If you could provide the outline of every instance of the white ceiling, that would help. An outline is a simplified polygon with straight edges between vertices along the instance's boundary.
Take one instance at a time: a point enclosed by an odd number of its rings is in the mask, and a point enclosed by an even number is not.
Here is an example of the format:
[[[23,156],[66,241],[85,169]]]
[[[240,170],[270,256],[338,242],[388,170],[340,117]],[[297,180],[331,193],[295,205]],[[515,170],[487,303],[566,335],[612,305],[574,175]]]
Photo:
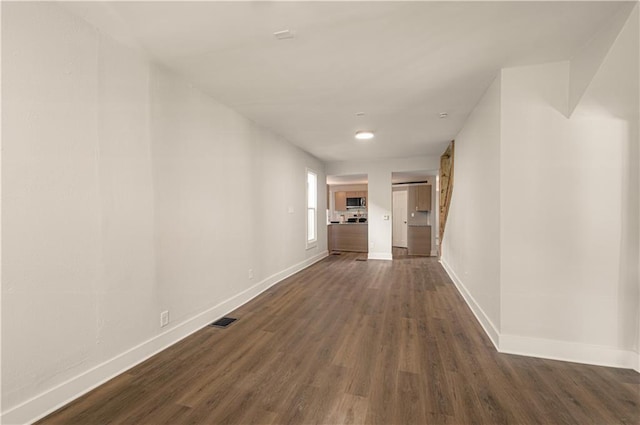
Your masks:
[[[270,129],[323,160],[356,160],[433,155],[439,155],[461,128],[466,118],[500,68],[568,59],[612,17],[622,4],[615,2],[287,2],[172,2],[126,2],[68,3],[67,7],[119,39],[138,44],[156,61],[178,72],[219,101],[230,106],[257,123]],[[357,141],[352,136],[358,129],[372,129],[377,135],[372,141]],[[272,33],[285,29],[293,30],[295,39],[276,40]],[[448,111],[448,119],[439,119],[439,112]]]

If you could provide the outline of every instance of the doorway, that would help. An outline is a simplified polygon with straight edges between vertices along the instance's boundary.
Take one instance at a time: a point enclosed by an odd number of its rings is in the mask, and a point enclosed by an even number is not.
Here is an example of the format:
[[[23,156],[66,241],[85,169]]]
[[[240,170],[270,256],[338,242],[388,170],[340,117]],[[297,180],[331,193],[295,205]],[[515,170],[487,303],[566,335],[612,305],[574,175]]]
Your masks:
[[[407,216],[408,194],[406,190],[392,191],[392,247],[407,248]]]
[[[353,252],[368,253],[369,249],[368,200],[368,174],[354,174],[352,175],[327,175],[327,218],[328,252]]]
[[[437,170],[420,170],[416,171],[392,171],[392,211],[393,217],[391,225],[392,250],[394,259],[401,259],[433,255],[437,250],[437,239],[433,238],[437,234],[438,222],[438,201],[436,183]]]

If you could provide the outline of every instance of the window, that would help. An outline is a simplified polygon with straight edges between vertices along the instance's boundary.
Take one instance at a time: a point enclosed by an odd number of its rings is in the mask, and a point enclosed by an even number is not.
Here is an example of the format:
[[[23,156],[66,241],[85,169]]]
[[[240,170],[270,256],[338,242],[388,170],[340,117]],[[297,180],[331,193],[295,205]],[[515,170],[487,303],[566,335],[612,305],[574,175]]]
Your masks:
[[[311,170],[307,169],[307,248],[311,248],[316,246],[317,238],[317,174]]]

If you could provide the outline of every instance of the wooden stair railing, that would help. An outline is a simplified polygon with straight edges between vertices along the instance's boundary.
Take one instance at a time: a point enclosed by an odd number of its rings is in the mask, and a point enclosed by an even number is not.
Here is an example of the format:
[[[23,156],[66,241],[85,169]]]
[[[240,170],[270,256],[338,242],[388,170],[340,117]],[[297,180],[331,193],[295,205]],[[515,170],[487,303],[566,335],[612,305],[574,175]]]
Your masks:
[[[442,245],[445,228],[451,200],[454,179],[454,151],[455,141],[452,141],[440,158],[440,200],[439,223],[439,234],[438,257],[440,258],[442,254]]]

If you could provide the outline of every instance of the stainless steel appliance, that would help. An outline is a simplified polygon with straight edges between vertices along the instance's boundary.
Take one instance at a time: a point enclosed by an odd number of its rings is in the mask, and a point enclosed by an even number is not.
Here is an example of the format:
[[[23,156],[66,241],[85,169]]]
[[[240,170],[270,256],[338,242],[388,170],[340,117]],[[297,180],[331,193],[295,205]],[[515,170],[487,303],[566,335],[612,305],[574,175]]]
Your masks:
[[[363,208],[366,207],[366,198],[362,197],[349,197],[347,198],[346,199],[346,207],[349,209],[359,208]]]

